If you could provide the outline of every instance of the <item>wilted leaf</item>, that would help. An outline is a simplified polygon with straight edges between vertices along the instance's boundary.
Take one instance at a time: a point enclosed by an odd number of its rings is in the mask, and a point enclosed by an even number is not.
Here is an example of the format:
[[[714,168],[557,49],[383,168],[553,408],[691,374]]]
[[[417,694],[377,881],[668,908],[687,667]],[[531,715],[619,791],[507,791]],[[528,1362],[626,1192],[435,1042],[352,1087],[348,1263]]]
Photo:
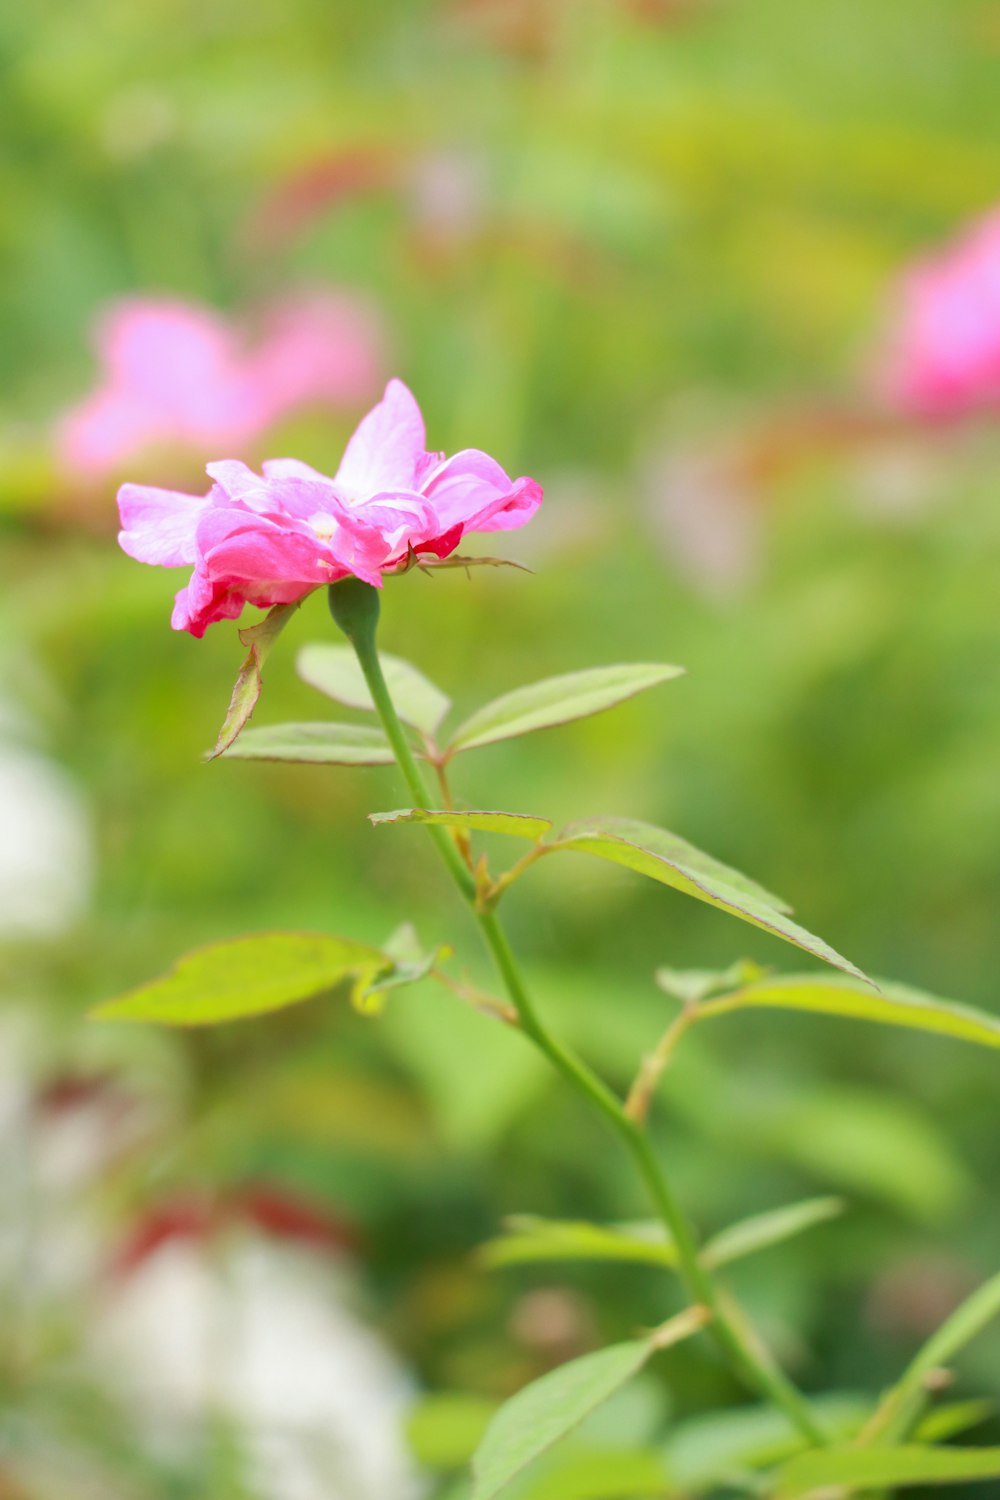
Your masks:
[[[642,822],[613,818],[600,818],[573,824],[562,830],[548,845],[554,850],[577,850],[624,866],[742,919],[865,981],[863,973],[820,939],[790,920],[786,908],[757,884],[716,861],[673,834]]]
[[[225,752],[226,758],[320,764],[372,766],[393,763],[395,758],[392,749],[381,730],[365,726],[329,723],[289,723],[249,729]]]
[[[491,702],[469,717],[453,735],[448,748],[449,753],[467,750],[569,722],[604,711],[651,687],[682,674],[683,668],[660,664],[628,664],[602,667],[550,678],[513,691]]]
[[[544,836],[552,827],[551,821],[546,818],[520,814],[479,810],[471,811],[429,810],[411,808],[371,814],[369,818],[374,825],[405,823],[415,823],[454,827],[471,831],[496,832],[536,840]]]
[[[236,681],[228,710],[215,746],[204,758],[212,760],[231,747],[250,718],[261,693],[263,664],[275,640],[301,602],[274,606],[263,620],[238,632],[241,643],[250,649]]]
[[[802,1010],[882,1023],[931,1032],[994,1047],[1000,1047],[1000,1019],[971,1007],[942,1000],[909,987],[880,981],[879,992],[834,977],[805,975],[767,977],[732,992],[709,1000],[701,1007],[701,1016],[719,1015],[746,1008],[769,1008]]]
[[[331,990],[346,980],[369,980],[389,965],[383,953],[354,941],[322,934],[275,932],[240,938],[202,948],[182,957],[167,975],[94,1008],[91,1018],[185,1026],[209,1025],[272,1012]]]
[[[299,653],[296,665],[298,674],[302,680],[336,702],[355,709],[372,712],[376,709],[353,647],[309,643]],[[449,698],[411,664],[392,655],[380,653],[380,661],[393,703],[400,718],[426,734],[433,735],[450,707]]]

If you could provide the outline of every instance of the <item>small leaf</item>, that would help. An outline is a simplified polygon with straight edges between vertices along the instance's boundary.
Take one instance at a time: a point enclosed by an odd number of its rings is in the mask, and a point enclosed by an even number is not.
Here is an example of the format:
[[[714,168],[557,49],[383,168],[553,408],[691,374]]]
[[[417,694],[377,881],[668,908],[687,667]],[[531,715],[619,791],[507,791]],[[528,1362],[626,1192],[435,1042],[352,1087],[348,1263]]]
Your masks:
[[[779,1471],[777,1479],[777,1500],[788,1500],[815,1490],[839,1487],[871,1489],[895,1488],[914,1485],[970,1481],[1000,1476],[1000,1448],[938,1448],[909,1445],[897,1447],[862,1449],[844,1446],[816,1449],[794,1456]]]
[[[333,700],[347,707],[370,712],[375,711],[371,695],[354,651],[351,647],[309,643],[299,653],[296,666],[301,679]],[[433,735],[451,706],[448,697],[411,664],[392,655],[380,654],[380,660],[393,703],[400,718],[427,735]]]
[[[710,1316],[705,1308],[692,1305],[644,1339],[618,1344],[564,1364],[522,1389],[501,1407],[491,1422],[473,1460],[473,1500],[492,1500],[506,1485],[636,1375],[653,1353],[671,1347],[703,1329]]]
[[[843,1212],[844,1206],[842,1199],[828,1196],[814,1198],[749,1217],[722,1230],[707,1242],[702,1253],[703,1262],[712,1267],[718,1267],[771,1247]]]
[[[297,601],[291,604],[277,605],[271,609],[263,620],[238,632],[240,642],[250,649],[235,684],[227,713],[214,748],[206,754],[206,760],[213,760],[231,747],[250,718],[261,693],[263,664],[275,640],[301,603]]]
[[[225,753],[227,758],[321,764],[372,766],[394,763],[394,754],[381,730],[365,726],[330,723],[290,723],[249,729]]]
[[[756,883],[712,859],[676,835],[639,821],[613,818],[600,818],[569,825],[547,847],[585,852],[630,868],[771,933],[865,982],[867,976],[820,939],[791,921],[786,908]]]
[[[881,982],[879,993],[833,977],[805,975],[764,978],[731,993],[707,1001],[701,1010],[701,1016],[719,1015],[740,1009],[757,1007],[802,1010],[877,1022],[936,1033],[993,1047],[1000,1047],[1000,1019],[970,1007],[943,1000],[902,985]]]
[[[651,687],[683,674],[683,668],[661,664],[629,664],[603,667],[550,678],[516,690],[491,702],[468,718],[454,734],[448,747],[450,754],[566,723],[604,711]]]
[[[805,1444],[801,1433],[782,1410],[769,1406],[741,1406],[689,1417],[676,1424],[668,1436],[664,1451],[673,1485],[670,1493],[690,1494],[726,1488],[734,1481],[781,1462],[802,1450]],[[853,1395],[833,1393],[809,1401],[813,1415],[824,1431],[837,1438],[846,1440],[856,1432],[870,1408],[870,1401]]]
[[[323,934],[275,932],[240,938],[199,949],[180,958],[167,975],[96,1007],[90,1014],[94,1019],[154,1023],[177,1026],[198,1026],[230,1021],[278,1010],[328,991],[348,979],[371,979],[389,965],[380,950],[353,941]]]
[[[871,1441],[892,1426],[898,1414],[906,1410],[914,1398],[921,1394],[926,1379],[934,1371],[945,1365],[1000,1314],[1000,1272],[967,1297],[925,1343],[911,1362],[896,1385],[885,1394],[865,1432],[866,1440]]]
[[[432,824],[453,827],[471,831],[496,832],[534,840],[543,837],[552,827],[551,821],[543,817],[520,814],[479,810],[469,811],[399,809],[394,811],[370,814],[369,819],[374,825],[406,823]]]
[[[940,1443],[980,1425],[996,1414],[997,1406],[995,1401],[988,1399],[971,1399],[948,1403],[929,1412],[918,1422],[913,1435],[918,1442]]]
[[[677,1263],[676,1249],[666,1238],[662,1227],[653,1221],[632,1225],[602,1225],[581,1221],[555,1220],[529,1216],[513,1216],[505,1222],[505,1235],[483,1245],[479,1252],[480,1260],[490,1268],[554,1261],[618,1261],[674,1267]]]
[[[611,1346],[566,1363],[523,1388],[500,1408],[488,1427],[473,1459],[473,1500],[493,1500],[513,1478],[581,1422],[640,1370],[655,1350],[650,1340],[637,1340]]]
[[[711,995],[723,992],[731,992],[734,988],[748,984],[764,976],[767,971],[759,965],[747,960],[740,960],[724,971],[683,970],[661,967],[656,970],[655,981],[660,989],[674,999],[686,1005],[700,1003]]]

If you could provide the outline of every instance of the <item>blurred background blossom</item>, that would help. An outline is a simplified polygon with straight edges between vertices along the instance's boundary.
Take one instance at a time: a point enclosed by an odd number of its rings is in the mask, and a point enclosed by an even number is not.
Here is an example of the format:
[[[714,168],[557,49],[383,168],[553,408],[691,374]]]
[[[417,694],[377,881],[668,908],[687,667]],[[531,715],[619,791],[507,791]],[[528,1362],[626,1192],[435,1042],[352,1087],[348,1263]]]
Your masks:
[[[449,1433],[415,1440],[426,1495],[461,1500],[462,1440],[496,1400],[554,1362],[647,1323],[662,1283],[643,1267],[485,1270],[474,1253],[509,1211],[627,1220],[642,1204],[615,1153],[511,1038],[429,990],[404,993],[375,1021],[335,998],[204,1037],[88,1026],[87,1005],[150,976],[190,946],[263,926],[324,927],[380,942],[407,912],[427,943],[457,939],[472,978],[486,980],[431,868],[367,833],[365,813],[399,801],[389,772],[204,764],[243,652],[224,626],[197,645],[166,628],[171,581],[117,552],[117,477],[195,487],[206,459],[297,456],[327,473],[390,372],[418,393],[433,448],[480,447],[546,484],[544,512],[508,549],[535,571],[406,578],[385,591],[385,645],[428,669],[464,710],[528,678],[613,659],[676,659],[690,674],[662,696],[463,765],[457,795],[564,817],[615,809],[664,823],[792,895],[803,918],[867,967],[996,1010],[1000,947],[998,277],[1000,11],[994,0],[551,1],[530,5],[464,0],[256,4],[43,0],[0,17],[3,224],[0,228],[0,957],[3,966],[0,1490],[33,1500],[94,1500],[307,1500],[315,1493],[409,1500],[415,1472],[402,1417],[419,1391],[472,1394]],[[670,1081],[654,1126],[696,1216],[709,1231],[748,1211],[829,1190],[850,1200],[844,1218],[739,1269],[735,1289],[802,1382],[852,1393],[884,1384],[943,1309],[997,1265],[996,1068],[990,1058],[836,1023],[756,1020],[716,1033]],[[568,866],[511,905],[512,919],[552,1021],[621,1086],[664,1023],[653,968],[778,959],[766,941],[607,871]],[[708,1489],[702,1409],[743,1399],[704,1350],[671,1355],[586,1442],[664,1445]],[[298,642],[330,636],[319,599],[274,650],[259,723],[323,712],[292,669]],[[968,1351],[958,1390],[1000,1382],[1000,1350],[988,1339]]]

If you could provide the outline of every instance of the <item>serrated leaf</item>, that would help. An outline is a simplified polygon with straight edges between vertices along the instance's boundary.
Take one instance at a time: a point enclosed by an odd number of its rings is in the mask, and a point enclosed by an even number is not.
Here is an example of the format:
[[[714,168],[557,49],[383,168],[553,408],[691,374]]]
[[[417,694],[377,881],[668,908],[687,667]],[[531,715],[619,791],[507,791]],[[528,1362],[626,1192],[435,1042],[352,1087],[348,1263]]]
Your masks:
[[[752,1216],[727,1227],[711,1238],[703,1247],[702,1258],[707,1265],[715,1268],[767,1249],[843,1213],[844,1201],[834,1196],[813,1198]]]
[[[238,632],[240,642],[250,650],[235,683],[229,706],[215,746],[206,756],[206,760],[212,760],[231,748],[252,714],[261,693],[263,664],[274,642],[302,601],[280,605],[272,608],[263,620]]]
[[[576,850],[625,866],[735,916],[790,943],[867,983],[863,972],[819,938],[792,921],[786,914],[787,909],[756,883],[712,859],[676,835],[642,822],[613,818],[600,818],[568,825],[550,843],[552,850]]]
[[[832,977],[807,975],[767,977],[728,994],[708,1000],[701,1008],[701,1016],[719,1015],[745,1008],[794,1009],[895,1025],[940,1034],[993,1047],[1000,1047],[1000,1018],[905,986],[879,981],[879,992]]]
[[[635,1340],[611,1346],[566,1363],[525,1387],[502,1406],[491,1421],[473,1459],[473,1500],[493,1500],[516,1476],[570,1431],[637,1373],[655,1351],[650,1340]]]
[[[371,766],[394,763],[394,753],[381,730],[365,726],[330,723],[288,723],[249,729],[225,752],[226,758],[320,764]]]
[[[871,1489],[898,1488],[904,1486],[969,1481],[1000,1476],[1000,1448],[946,1448],[924,1447],[915,1444],[896,1447],[864,1449],[844,1446],[830,1447],[802,1453],[787,1461],[777,1475],[777,1500],[789,1500],[816,1490],[839,1487]]]
[[[370,814],[368,819],[375,825],[406,823],[435,824],[473,831],[502,833],[537,841],[552,829],[552,822],[547,818],[529,815],[481,810],[462,811],[429,810],[410,808]]]
[[[296,665],[298,674],[302,680],[342,705],[363,711],[374,712],[375,706],[355,653],[351,647],[309,643],[299,653]],[[427,735],[433,735],[451,706],[449,698],[414,666],[399,657],[380,653],[380,660],[393,703],[400,718]]]
[[[495,700],[473,714],[457,729],[448,746],[448,753],[455,753],[563,724],[604,711],[647,689],[683,674],[684,668],[662,664],[624,664],[580,671],[547,679],[516,690]]]
[[[504,1235],[486,1243],[478,1253],[484,1264],[493,1269],[515,1265],[555,1261],[617,1261],[673,1267],[677,1264],[676,1249],[666,1238],[663,1228],[654,1221],[632,1225],[603,1225],[580,1221],[556,1220],[530,1216],[514,1216],[506,1221]]]
[[[389,964],[381,951],[353,941],[323,934],[276,932],[240,938],[198,949],[180,958],[167,975],[100,1005],[90,1013],[93,1019],[163,1024],[175,1026],[202,1026],[241,1019],[278,1010],[331,990],[346,980],[371,979]]]

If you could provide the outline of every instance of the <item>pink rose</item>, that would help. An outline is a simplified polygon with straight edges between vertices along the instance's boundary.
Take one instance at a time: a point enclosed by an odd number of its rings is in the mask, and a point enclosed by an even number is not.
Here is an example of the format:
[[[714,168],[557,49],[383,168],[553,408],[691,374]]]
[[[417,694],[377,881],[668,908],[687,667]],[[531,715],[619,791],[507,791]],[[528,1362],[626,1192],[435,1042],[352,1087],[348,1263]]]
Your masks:
[[[885,359],[884,384],[892,401],[916,415],[953,415],[976,409],[1000,406],[1000,213],[999,209],[972,225],[964,235],[941,253],[917,263],[903,276],[897,294],[897,309]]]
[[[59,426],[58,445],[65,469],[100,479],[146,448],[178,446],[201,455],[251,441],[289,411],[311,404],[340,406],[367,398],[378,381],[381,337],[370,309],[358,299],[326,292],[286,299],[267,310],[260,339],[252,346],[214,310],[172,299],[126,299],[112,306],[98,326],[97,345],[105,379],[93,393],[65,414]]]
[[[425,424],[415,398],[401,381],[391,380],[382,401],[359,424],[332,479],[293,458],[264,462],[262,477],[237,460],[223,460],[206,466],[214,485],[205,497],[126,483],[119,492],[122,549],[139,561],[165,566],[194,565],[191,580],[177,595],[171,624],[200,638],[210,623],[239,616],[245,603],[265,607],[294,602],[319,586],[352,574],[375,586],[413,552],[447,556],[465,533],[513,529],[529,521],[542,501],[542,488],[529,477],[513,480],[487,454],[470,448],[450,457],[425,451]]]

